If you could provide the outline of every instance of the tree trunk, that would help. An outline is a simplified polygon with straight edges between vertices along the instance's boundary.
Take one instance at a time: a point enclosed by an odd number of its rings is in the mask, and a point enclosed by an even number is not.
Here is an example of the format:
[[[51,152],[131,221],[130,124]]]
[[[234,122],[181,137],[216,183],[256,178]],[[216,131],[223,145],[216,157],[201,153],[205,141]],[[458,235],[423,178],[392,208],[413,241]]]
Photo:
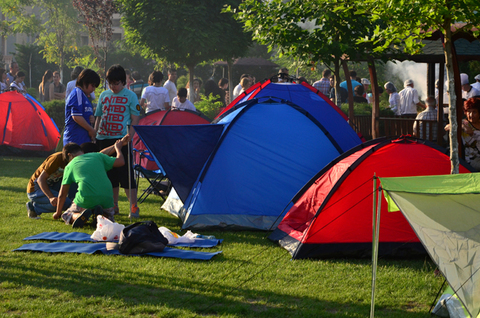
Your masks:
[[[227,105],[231,103],[233,100],[233,83],[232,79],[233,65],[233,59],[227,59],[228,80],[229,86],[228,84],[228,88],[229,96],[228,94],[229,100]]]
[[[189,100],[193,103],[194,103],[195,97],[194,87],[193,83],[194,77],[194,69],[195,65],[187,65],[187,67],[189,71],[189,89],[190,93],[189,96]]]
[[[379,109],[379,96],[378,83],[375,65],[373,60],[369,60],[368,65],[370,76],[371,83],[372,87],[373,100],[372,109],[372,138],[375,139],[379,137],[379,121],[378,119],[380,114]]]
[[[349,116],[350,124],[353,127],[354,116],[353,93],[352,83],[351,82],[348,68],[347,63],[343,58],[341,61],[345,76],[346,84],[347,82],[348,98],[348,102],[349,106],[348,111]]]
[[[444,26],[446,32],[444,49],[448,84],[449,98],[449,113],[450,131],[449,136],[450,146],[451,174],[459,174],[459,164],[458,141],[457,137],[458,125],[457,120],[456,99],[457,99],[455,90],[454,73],[452,50],[453,50],[453,45],[451,33],[451,27],[450,20],[446,20]]]
[[[443,146],[443,142],[444,138],[443,137],[445,133],[444,127],[443,114],[443,106],[445,102],[443,98],[444,94],[444,89],[445,75],[444,77],[445,71],[445,67],[444,63],[440,63],[439,68],[439,85],[438,90],[439,94],[437,114],[437,119],[438,123],[437,128],[437,143],[439,146]]]
[[[334,64],[335,70],[334,84],[335,92],[335,103],[340,109],[341,107],[341,97],[339,84],[340,84],[339,78],[340,68],[340,60],[338,59],[336,59]]]

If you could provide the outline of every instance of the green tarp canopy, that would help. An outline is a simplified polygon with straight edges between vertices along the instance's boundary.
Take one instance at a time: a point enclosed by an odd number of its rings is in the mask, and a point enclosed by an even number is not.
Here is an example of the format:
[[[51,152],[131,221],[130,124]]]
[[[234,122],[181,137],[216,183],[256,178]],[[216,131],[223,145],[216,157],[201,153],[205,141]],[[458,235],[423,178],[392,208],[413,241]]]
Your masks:
[[[386,198],[389,205],[389,211],[401,210],[435,263],[472,317],[477,317],[480,313],[480,173],[411,177],[385,178],[379,178]]]

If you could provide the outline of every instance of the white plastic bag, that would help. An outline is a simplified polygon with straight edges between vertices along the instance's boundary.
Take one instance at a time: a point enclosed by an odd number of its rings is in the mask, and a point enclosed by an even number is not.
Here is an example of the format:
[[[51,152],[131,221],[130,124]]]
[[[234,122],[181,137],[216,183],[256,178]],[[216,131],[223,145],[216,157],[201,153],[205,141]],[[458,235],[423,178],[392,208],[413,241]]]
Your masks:
[[[193,243],[194,241],[194,236],[197,235],[193,233],[189,230],[185,235],[181,236],[165,227],[159,227],[159,230],[164,237],[168,240],[169,244],[173,245],[179,243]]]
[[[102,241],[106,241],[110,242],[119,240],[120,234],[125,227],[123,224],[115,223],[104,217],[101,215],[97,215],[97,227],[95,231],[91,236],[92,240]]]

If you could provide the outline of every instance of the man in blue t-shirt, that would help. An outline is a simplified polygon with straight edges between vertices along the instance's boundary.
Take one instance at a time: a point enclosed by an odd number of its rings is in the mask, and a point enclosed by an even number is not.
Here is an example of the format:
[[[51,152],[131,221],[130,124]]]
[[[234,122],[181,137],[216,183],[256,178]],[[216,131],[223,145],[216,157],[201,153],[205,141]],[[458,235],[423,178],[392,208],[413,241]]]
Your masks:
[[[354,70],[350,71],[350,76],[352,87],[353,91],[357,85],[363,85],[357,81],[356,80],[357,74]],[[340,87],[341,87],[347,90],[348,93],[348,90],[347,83],[348,82],[344,81],[340,83]]]

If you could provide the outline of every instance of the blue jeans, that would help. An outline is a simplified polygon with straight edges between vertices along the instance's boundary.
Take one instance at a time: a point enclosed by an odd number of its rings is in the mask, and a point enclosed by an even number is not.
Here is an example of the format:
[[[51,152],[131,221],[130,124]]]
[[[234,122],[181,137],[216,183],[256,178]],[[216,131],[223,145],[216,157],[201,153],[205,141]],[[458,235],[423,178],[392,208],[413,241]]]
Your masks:
[[[27,193],[27,196],[33,203],[34,210],[37,215],[44,213],[51,213],[56,212],[56,207],[52,206],[48,198],[43,192],[38,185],[36,181],[34,183],[34,192],[30,193]],[[77,184],[71,184],[69,192],[64,204],[63,209],[64,210],[68,209],[73,201],[70,199],[74,197],[77,189]],[[49,187],[52,194],[57,198],[60,190],[61,182],[56,182],[53,186]]]

